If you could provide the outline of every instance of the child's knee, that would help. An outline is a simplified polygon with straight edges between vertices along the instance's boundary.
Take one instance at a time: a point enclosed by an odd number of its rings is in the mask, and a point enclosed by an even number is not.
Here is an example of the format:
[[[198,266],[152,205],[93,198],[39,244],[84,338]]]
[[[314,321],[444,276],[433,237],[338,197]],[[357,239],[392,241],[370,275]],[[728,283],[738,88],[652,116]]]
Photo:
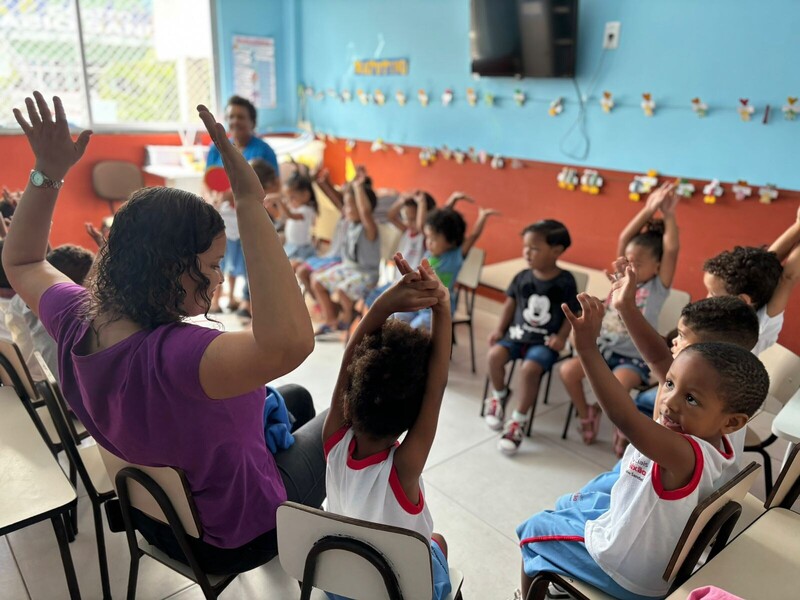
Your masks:
[[[533,360],[524,360],[521,369],[523,376],[530,380],[539,380],[544,371],[543,367],[537,362]]]
[[[489,364],[493,366],[501,366],[508,362],[510,355],[509,350],[505,347],[499,344],[494,344],[489,350],[487,355]]]
[[[583,370],[581,365],[579,359],[569,359],[563,363],[559,371],[561,379],[566,383],[580,381],[583,377]]]

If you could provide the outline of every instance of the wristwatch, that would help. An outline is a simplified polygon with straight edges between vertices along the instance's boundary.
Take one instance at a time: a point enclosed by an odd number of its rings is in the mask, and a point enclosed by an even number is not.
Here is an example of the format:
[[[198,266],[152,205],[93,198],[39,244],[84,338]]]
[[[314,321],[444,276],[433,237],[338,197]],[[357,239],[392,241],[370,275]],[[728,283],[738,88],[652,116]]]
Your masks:
[[[64,182],[63,180],[57,181],[50,178],[40,171],[36,170],[31,170],[30,177],[30,182],[36,187],[57,189],[61,188]]]

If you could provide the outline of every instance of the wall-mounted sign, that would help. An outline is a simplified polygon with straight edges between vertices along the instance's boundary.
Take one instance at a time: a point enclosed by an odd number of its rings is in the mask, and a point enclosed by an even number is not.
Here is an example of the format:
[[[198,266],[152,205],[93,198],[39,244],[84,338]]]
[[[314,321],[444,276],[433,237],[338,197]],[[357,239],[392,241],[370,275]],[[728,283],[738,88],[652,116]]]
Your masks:
[[[366,59],[364,60],[355,60],[354,65],[354,71],[356,75],[367,76],[385,76],[389,75],[404,76],[408,76],[409,72],[409,59]]]

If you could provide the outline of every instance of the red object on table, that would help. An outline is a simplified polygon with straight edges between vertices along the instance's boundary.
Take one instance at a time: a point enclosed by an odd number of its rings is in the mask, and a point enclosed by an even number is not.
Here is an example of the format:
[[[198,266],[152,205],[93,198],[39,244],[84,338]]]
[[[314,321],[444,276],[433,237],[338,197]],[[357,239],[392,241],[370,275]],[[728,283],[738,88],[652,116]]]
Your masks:
[[[211,191],[224,192],[231,190],[231,185],[227,175],[222,167],[215,166],[210,168],[205,172],[204,179],[205,184]]]

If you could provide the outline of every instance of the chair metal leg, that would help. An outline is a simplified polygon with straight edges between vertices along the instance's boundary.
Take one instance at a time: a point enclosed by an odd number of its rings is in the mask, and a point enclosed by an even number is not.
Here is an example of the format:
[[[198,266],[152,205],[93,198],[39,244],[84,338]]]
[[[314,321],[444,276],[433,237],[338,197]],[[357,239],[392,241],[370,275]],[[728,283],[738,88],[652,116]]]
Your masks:
[[[772,471],[771,456],[763,448],[756,451],[762,456],[763,460],[765,487],[765,495],[768,497],[772,491],[773,485],[773,478]]]
[[[79,600],[81,596],[75,571],[69,547],[65,527],[63,515],[55,515],[51,520],[55,532],[64,569],[71,600]]]
[[[544,404],[547,404],[550,388],[552,377],[552,369],[545,372],[541,377],[547,377],[547,382],[545,388]],[[537,395],[537,399],[535,399],[530,415],[527,426],[526,431],[526,436],[529,437],[531,436],[532,426],[535,414],[535,409],[537,404],[538,394]],[[540,390],[541,388],[541,379],[540,381]]]
[[[103,522],[100,508],[100,504],[96,502],[92,502],[92,506],[96,533],[96,539],[98,550],[98,556],[102,591],[104,600],[111,600],[111,594],[106,549],[104,539]]]
[[[472,323],[471,319],[468,323],[469,333],[469,337],[471,357],[472,373],[476,373],[475,350],[474,336]]]
[[[129,573],[127,595],[127,600],[136,600],[136,592],[138,576],[139,560],[140,562],[141,553],[137,548],[135,552],[131,551],[131,559]]]
[[[578,412],[574,408],[574,406],[570,403],[568,407],[568,412],[564,427],[561,438],[566,439],[571,420],[574,412]]]
[[[485,380],[485,384],[483,394],[480,404],[480,411],[479,416],[483,418],[485,411],[484,401],[488,396],[490,381],[488,374]]]

